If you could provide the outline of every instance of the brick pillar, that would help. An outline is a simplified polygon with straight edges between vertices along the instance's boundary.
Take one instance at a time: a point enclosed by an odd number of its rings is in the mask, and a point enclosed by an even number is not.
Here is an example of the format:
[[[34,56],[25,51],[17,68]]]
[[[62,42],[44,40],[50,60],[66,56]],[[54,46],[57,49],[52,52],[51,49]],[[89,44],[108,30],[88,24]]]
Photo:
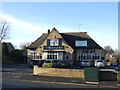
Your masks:
[[[38,73],[38,66],[34,66],[33,70],[33,74],[37,75]]]

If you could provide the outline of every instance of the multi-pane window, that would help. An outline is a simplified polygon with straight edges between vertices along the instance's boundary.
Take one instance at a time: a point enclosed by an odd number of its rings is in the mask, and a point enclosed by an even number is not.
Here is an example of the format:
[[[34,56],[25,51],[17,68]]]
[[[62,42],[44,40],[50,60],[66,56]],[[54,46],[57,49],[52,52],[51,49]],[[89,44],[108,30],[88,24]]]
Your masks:
[[[36,55],[35,59],[38,59],[36,60],[41,59],[42,59],[42,54],[38,55]]]
[[[78,40],[76,41],[75,42],[75,46],[87,46],[87,41],[86,40],[82,41]]]
[[[59,44],[59,40],[50,40],[50,46],[58,46]]]
[[[51,59],[56,60],[57,58],[57,53],[47,53],[47,59]]]
[[[79,60],[95,60],[102,59],[100,57],[100,53],[78,53],[78,57],[77,55],[78,59]]]
[[[98,53],[94,53],[93,55],[92,53],[92,58],[93,60],[100,59],[100,54]]]
[[[34,54],[36,53],[30,53],[32,54],[28,56],[29,59],[36,60],[42,59],[42,54],[38,55]]]
[[[91,54],[86,54],[86,60],[91,60]]]
[[[85,60],[86,56],[86,54],[82,53],[78,53],[78,60]]]
[[[46,54],[46,59],[49,60],[63,60],[63,53],[59,52],[49,52],[47,53]]]

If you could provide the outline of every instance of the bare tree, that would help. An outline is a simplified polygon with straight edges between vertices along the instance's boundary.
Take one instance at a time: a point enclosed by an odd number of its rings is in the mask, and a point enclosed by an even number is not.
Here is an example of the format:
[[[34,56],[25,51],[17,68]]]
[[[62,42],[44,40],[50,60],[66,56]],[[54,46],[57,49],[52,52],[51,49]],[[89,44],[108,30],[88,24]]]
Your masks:
[[[9,29],[9,25],[7,21],[3,19],[0,18],[0,42],[3,42],[1,41],[9,38],[9,33],[8,35]]]
[[[120,55],[120,51],[117,49],[114,50],[116,55]]]
[[[110,55],[114,53],[114,50],[108,45],[109,46],[105,46],[104,48],[107,52],[108,55]]]

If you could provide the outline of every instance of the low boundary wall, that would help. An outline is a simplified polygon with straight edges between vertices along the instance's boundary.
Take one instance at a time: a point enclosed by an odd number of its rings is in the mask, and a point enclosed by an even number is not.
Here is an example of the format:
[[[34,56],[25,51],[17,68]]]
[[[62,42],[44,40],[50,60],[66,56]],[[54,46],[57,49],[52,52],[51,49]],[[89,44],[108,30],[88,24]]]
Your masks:
[[[83,70],[79,69],[70,69],[56,68],[44,68],[36,66],[34,66],[33,73],[35,75],[49,76],[60,77],[65,77],[74,78],[78,78],[84,80],[85,80],[84,75],[84,68]],[[118,81],[120,84],[120,72],[115,71],[101,70],[100,69],[99,74],[98,78],[99,76],[99,81]],[[93,73],[92,71],[91,73]]]
[[[34,66],[33,74],[35,75],[39,75],[50,76],[63,77],[75,78],[84,79],[84,70],[74,69],[69,69],[55,68],[44,68],[36,66]]]

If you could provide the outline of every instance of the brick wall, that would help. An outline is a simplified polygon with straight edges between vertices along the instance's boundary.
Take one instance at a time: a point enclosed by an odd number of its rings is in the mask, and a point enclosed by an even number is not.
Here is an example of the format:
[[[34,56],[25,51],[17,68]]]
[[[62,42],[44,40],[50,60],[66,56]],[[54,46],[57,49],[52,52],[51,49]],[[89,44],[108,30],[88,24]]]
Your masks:
[[[84,70],[76,69],[69,69],[55,68],[44,68],[36,66],[34,66],[33,73],[35,75],[51,76],[58,77],[64,77],[77,78],[85,80],[84,79]],[[115,72],[117,71],[113,72],[115,71],[99,71],[99,75],[98,78],[99,76],[99,81],[118,81],[119,84],[120,82],[120,72]]]
[[[63,69],[59,68],[61,69],[55,68],[44,68],[36,66],[34,66],[34,69],[33,74],[38,75],[51,76],[64,77],[77,78],[84,79],[84,70],[70,69]]]

